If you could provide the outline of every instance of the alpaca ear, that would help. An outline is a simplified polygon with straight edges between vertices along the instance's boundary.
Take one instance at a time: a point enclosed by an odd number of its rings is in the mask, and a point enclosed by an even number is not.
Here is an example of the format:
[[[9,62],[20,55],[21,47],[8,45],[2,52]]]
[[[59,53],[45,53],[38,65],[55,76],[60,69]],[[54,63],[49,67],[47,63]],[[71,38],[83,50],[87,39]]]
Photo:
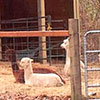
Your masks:
[[[63,40],[63,43],[67,43],[69,40],[69,36],[67,39]]]
[[[29,59],[32,61],[33,61],[33,59]]]
[[[70,39],[70,36],[67,38],[69,42]]]

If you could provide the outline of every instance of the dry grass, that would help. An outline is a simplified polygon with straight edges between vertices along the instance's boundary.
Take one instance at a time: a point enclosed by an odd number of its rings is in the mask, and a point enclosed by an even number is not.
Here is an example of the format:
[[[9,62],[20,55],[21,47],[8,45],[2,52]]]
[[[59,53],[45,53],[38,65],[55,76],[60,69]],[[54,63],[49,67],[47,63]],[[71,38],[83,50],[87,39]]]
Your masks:
[[[66,78],[67,81],[65,85],[60,87],[51,87],[47,88],[41,87],[36,87],[25,85],[26,84],[15,83],[15,80],[13,76],[12,71],[10,64],[11,63],[0,62],[0,93],[6,93],[7,91],[12,92],[13,90],[13,93],[20,93],[18,92],[25,94],[27,94],[29,96],[36,96],[41,95],[56,96],[54,95],[59,96],[65,96],[70,95],[70,82],[68,78]],[[61,67],[60,69],[55,67],[50,66],[54,69],[59,71],[57,72],[61,71]],[[37,65],[40,66],[40,64],[35,64],[36,67]],[[46,66],[41,65],[44,67]]]
[[[9,62],[0,62],[0,94],[2,94],[8,92],[17,94],[20,93],[30,96],[48,95],[49,96],[59,96],[64,97],[68,95],[68,96],[71,95],[71,89],[70,78],[63,75],[63,67],[57,67],[46,65],[35,63],[34,66],[38,66],[41,67],[39,66],[45,67],[49,67],[55,70],[60,74],[61,74],[64,79],[65,79],[66,83],[64,86],[58,87],[51,87],[47,88],[43,87],[38,87],[30,86],[23,84],[19,83],[15,83],[15,80],[13,76],[11,67]],[[96,73],[89,73],[89,83],[93,83],[94,80],[94,83],[100,83],[100,77],[99,72],[94,72]],[[95,96],[92,97],[95,98],[97,97],[98,99],[100,96],[100,88],[93,88],[88,90],[91,92],[95,92],[98,94]],[[82,94],[85,95],[84,92],[85,85],[84,82],[84,75],[82,72]]]

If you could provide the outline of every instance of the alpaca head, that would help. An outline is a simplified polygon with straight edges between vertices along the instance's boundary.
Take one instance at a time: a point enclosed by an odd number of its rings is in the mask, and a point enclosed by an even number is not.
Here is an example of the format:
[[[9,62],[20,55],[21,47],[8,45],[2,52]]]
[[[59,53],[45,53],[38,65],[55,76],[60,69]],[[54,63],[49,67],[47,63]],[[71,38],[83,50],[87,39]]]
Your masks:
[[[69,38],[68,38],[62,41],[64,42],[61,44],[61,47],[65,49],[69,47]]]
[[[16,61],[16,51],[13,49],[9,49],[5,51],[5,58],[10,61]]]
[[[21,59],[20,65],[25,68],[27,68],[27,66],[29,66],[33,60],[33,59],[26,57],[25,57]]]

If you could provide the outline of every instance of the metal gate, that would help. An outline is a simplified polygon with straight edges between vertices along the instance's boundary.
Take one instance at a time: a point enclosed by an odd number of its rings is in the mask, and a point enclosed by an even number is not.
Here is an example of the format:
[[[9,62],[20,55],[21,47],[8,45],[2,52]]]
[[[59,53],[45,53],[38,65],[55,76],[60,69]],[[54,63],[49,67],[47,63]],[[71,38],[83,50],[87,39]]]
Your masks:
[[[98,95],[100,91],[100,82],[99,78],[100,79],[99,75],[100,73],[100,69],[99,65],[100,59],[98,55],[100,54],[100,30],[91,30],[93,31],[89,31],[84,34],[84,53],[85,69],[85,90],[86,100],[100,100],[100,96],[97,96],[96,98],[97,93]],[[97,37],[97,42],[96,40],[97,46],[96,46],[94,42],[95,42],[95,41]],[[90,39],[87,37],[92,37],[91,39]],[[91,42],[88,43],[88,41],[89,41],[91,40]],[[94,48],[92,47],[93,45],[94,47]],[[90,56],[91,54],[92,56],[92,57]],[[90,43],[91,45],[88,44]],[[91,94],[92,96],[89,95]],[[93,35],[93,37],[91,36]],[[94,41],[93,39],[94,37]],[[90,60],[91,59],[93,60]],[[93,77],[95,78],[92,78]],[[92,95],[93,94],[95,95]]]

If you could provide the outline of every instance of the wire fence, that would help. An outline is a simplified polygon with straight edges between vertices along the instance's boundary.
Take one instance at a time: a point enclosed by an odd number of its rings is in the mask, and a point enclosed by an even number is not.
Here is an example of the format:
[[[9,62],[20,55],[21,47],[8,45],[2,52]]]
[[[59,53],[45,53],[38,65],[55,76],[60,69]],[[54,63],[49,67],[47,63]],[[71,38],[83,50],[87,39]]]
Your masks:
[[[1,60],[4,60],[2,61],[6,60],[5,55],[5,51],[7,51],[9,49],[14,49],[16,52],[17,60],[19,60],[24,57],[29,57],[34,59],[34,62],[41,62],[41,60],[45,59],[40,56],[39,55],[40,52],[42,52],[41,48],[39,44],[39,37],[24,37],[18,38],[20,37],[16,38],[18,37],[14,38],[6,38],[8,37],[2,39],[1,55]],[[45,42],[47,46],[45,52],[46,50],[47,58],[45,58],[50,65],[55,64],[64,64],[65,62],[65,50],[60,47],[61,44],[64,38],[67,38],[65,37],[47,37]]]
[[[45,59],[43,58],[40,56],[39,57],[40,52],[44,51],[40,49],[43,48],[38,44],[41,44],[39,40],[39,37],[22,37],[24,38],[20,37],[21,38],[17,37],[15,38],[13,37],[11,38],[3,37],[1,41],[2,46],[1,46],[1,57],[2,55],[1,59],[4,60],[6,59],[4,57],[5,53],[2,53],[3,52],[4,52],[8,49],[6,48],[13,49],[17,52],[16,53],[17,59],[21,59],[23,57],[28,56],[34,59],[34,61],[42,62],[41,61]],[[42,19],[46,19],[45,24],[45,28],[47,31],[49,26],[50,30],[64,30],[68,27],[65,26],[67,26],[64,20],[52,20],[51,16],[49,14],[48,16],[38,17],[24,18],[8,20],[3,20],[0,22],[1,26],[0,32],[5,31],[39,31],[37,30],[41,27],[44,27],[44,26],[39,26],[38,21]],[[48,37],[47,37],[45,42],[47,46],[45,52],[46,50],[47,58],[45,58],[48,62],[51,65],[53,61],[57,61],[55,59],[59,60],[60,59],[65,59],[65,56],[61,53],[62,51],[60,47],[60,44],[64,38],[64,37],[59,38],[57,37],[52,37],[54,38]]]
[[[65,21],[61,19],[57,20],[53,20],[49,14],[48,16],[38,17],[34,18],[36,17],[26,18],[15,19],[9,20],[1,20],[0,25],[1,23],[1,29],[0,30],[3,31],[21,31],[19,30],[24,31],[38,31],[40,27],[44,27],[45,26],[46,31],[48,28],[49,27],[51,27],[51,30],[63,30],[67,29],[67,25]],[[39,19],[40,21],[41,19],[45,19],[45,25],[39,26],[38,23]]]

